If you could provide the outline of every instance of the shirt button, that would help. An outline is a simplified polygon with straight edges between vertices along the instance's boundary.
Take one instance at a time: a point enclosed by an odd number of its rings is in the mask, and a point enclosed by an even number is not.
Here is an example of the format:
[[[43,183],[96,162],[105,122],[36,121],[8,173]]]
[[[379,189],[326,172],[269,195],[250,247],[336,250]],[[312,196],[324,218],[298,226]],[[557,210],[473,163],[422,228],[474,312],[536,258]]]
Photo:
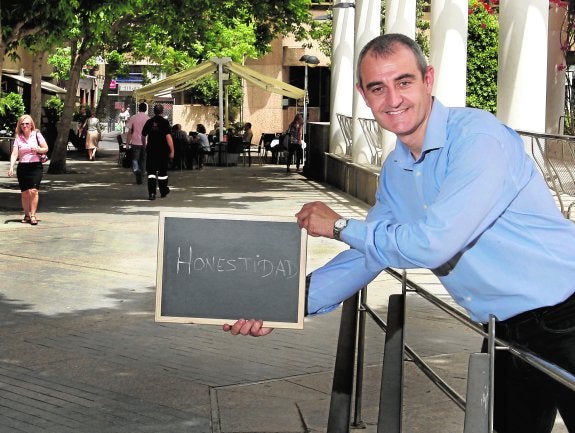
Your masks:
[[[473,301],[472,300],[472,299],[469,295],[467,298],[466,296],[466,301],[469,302]]]
[[[423,209],[427,209],[428,207],[428,205],[424,204],[423,207]]]
[[[416,174],[416,176],[420,176],[421,174],[421,172],[417,171]]]

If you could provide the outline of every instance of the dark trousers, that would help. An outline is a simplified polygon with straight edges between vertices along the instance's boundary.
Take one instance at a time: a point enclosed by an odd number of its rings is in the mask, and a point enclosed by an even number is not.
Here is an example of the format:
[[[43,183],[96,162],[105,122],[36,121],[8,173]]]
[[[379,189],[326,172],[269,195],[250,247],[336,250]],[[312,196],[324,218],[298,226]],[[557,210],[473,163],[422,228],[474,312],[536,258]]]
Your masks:
[[[575,433],[575,392],[518,359],[507,351],[497,350],[495,358],[494,427],[497,433],[548,433],[552,430],[556,414],[558,409],[570,433]],[[522,349],[526,349],[575,375],[575,293],[567,300],[555,306],[532,310],[496,324],[496,336]]]
[[[148,177],[148,190],[149,194],[156,194],[156,186],[158,186],[161,195],[164,196],[169,192],[168,181],[168,172],[169,158],[166,156],[156,157],[152,154],[148,153],[146,162]]]
[[[289,168],[290,165],[292,161],[293,156],[295,153],[296,159],[296,168],[299,169],[300,164],[303,160],[303,149],[301,144],[299,143],[290,143],[288,147],[287,167]]]

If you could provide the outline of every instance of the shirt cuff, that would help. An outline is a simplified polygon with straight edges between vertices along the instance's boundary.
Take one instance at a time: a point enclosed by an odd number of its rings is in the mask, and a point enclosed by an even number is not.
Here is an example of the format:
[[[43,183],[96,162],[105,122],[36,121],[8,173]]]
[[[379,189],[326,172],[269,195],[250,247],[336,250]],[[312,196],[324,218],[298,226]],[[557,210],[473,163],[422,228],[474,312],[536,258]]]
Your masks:
[[[340,239],[347,244],[352,248],[365,254],[365,241],[367,230],[366,222],[353,219],[349,219],[346,228],[342,230],[340,235]]]

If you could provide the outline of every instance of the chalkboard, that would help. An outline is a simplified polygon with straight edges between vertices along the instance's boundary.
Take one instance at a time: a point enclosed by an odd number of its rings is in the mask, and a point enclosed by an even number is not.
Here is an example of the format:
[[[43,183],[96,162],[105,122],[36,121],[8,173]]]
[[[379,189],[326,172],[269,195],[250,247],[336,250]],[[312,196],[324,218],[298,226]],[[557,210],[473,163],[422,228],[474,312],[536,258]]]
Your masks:
[[[264,326],[283,328],[303,329],[305,297],[306,232],[298,226],[294,218],[268,217],[248,215],[181,213],[160,212],[159,225],[157,282],[155,319],[159,322],[214,324],[234,323],[239,318],[264,320]]]

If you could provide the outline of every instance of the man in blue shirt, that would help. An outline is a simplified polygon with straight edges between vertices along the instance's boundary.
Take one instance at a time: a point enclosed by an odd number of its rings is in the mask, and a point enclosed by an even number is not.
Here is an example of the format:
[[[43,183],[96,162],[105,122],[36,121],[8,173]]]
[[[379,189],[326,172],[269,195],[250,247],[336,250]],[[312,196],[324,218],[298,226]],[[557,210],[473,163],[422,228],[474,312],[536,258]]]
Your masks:
[[[311,274],[308,292],[308,314],[327,312],[367,284],[385,268],[427,268],[434,272],[457,303],[464,307],[475,321],[486,323],[492,313],[497,319],[497,335],[535,353],[575,374],[575,225],[561,215],[544,181],[518,135],[487,112],[468,108],[447,108],[432,96],[434,72],[413,40],[403,35],[389,34],[373,39],[361,52],[358,63],[359,90],[379,125],[397,135],[396,147],[383,164],[375,204],[364,221],[343,218],[322,202],[307,203],[296,215],[299,224],[311,235],[339,239],[351,247]],[[570,431],[575,433],[575,393],[505,353],[498,352],[496,359],[495,428],[499,433],[551,432],[557,408]],[[223,328],[235,334],[264,335],[270,332],[258,320],[241,320]]]

